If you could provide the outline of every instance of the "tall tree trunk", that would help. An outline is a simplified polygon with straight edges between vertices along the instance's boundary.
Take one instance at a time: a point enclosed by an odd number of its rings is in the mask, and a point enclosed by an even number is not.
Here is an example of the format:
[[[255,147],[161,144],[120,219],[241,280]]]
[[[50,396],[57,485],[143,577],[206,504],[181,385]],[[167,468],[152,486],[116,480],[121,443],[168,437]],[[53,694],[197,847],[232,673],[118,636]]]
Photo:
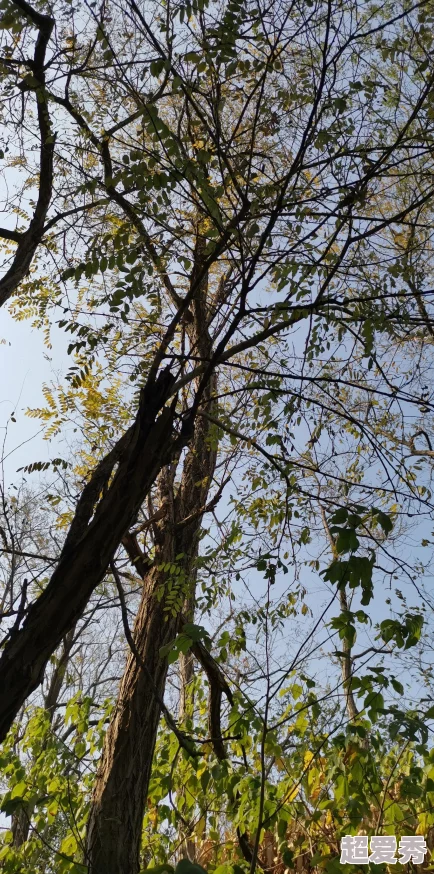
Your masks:
[[[88,826],[87,853],[90,874],[136,874],[139,870],[139,857],[143,818],[160,715],[168,668],[167,660],[160,657],[160,649],[175,638],[182,625],[182,601],[175,613],[171,611],[173,590],[168,589],[168,575],[160,566],[171,564],[181,568],[181,578],[193,590],[195,581],[195,567],[201,518],[200,510],[206,497],[214,465],[214,452],[207,449],[209,478],[206,485],[198,484],[197,458],[193,458],[197,444],[206,442],[199,435],[185,462],[183,481],[178,495],[169,503],[166,495],[160,495],[165,512],[155,525],[158,530],[154,566],[145,576],[141,601],[134,626],[133,639],[146,673],[132,652],[128,657],[117,703],[106,737],[100,767],[98,772]],[[183,519],[197,512],[197,516],[188,525],[182,526]],[[161,478],[171,487],[168,473]],[[161,598],[162,589],[166,594]]]
[[[32,813],[32,809],[27,806],[21,806],[19,810],[13,813],[11,820],[12,844],[15,848],[21,847],[28,839],[30,827],[30,820]]]
[[[154,567],[145,574],[142,598],[134,626],[133,639],[141,663],[132,652],[128,657],[116,707],[106,736],[89,818],[86,849],[89,874],[137,874],[140,867],[140,850],[143,819],[168,667],[167,660],[159,657],[160,648],[174,639],[182,624],[182,611],[185,601],[194,606],[196,568],[201,522],[215,468],[216,451],[209,443],[210,424],[205,417],[199,416],[196,421],[193,439],[184,461],[180,487],[175,495],[173,469],[167,468],[159,477],[159,519],[154,523],[155,558]],[[207,278],[198,288],[192,307],[192,319],[187,328],[191,347],[203,360],[210,360],[211,344],[207,329]],[[173,588],[168,587],[168,573],[160,568],[167,564],[176,564],[180,571],[181,589],[178,594],[178,606],[174,611]],[[202,411],[212,407],[216,379],[211,379],[203,399]],[[200,269],[202,241],[198,234],[196,250],[196,265]]]
[[[143,592],[133,631],[134,643],[150,674],[142,670],[133,653],[129,654],[121,684],[117,703],[106,735],[101,762],[97,776],[88,826],[87,843],[87,860],[91,874],[135,874],[139,869],[139,851],[144,809],[160,715],[160,704],[155,692],[161,699],[164,694],[168,666],[166,659],[160,658],[159,650],[176,636],[181,624],[179,612],[175,617],[167,608],[167,600],[157,598],[160,587],[167,585],[167,573],[158,570],[158,566],[167,562],[173,565],[175,558],[174,539],[168,530],[169,518],[162,519],[162,542],[157,550],[156,565],[144,579]]]

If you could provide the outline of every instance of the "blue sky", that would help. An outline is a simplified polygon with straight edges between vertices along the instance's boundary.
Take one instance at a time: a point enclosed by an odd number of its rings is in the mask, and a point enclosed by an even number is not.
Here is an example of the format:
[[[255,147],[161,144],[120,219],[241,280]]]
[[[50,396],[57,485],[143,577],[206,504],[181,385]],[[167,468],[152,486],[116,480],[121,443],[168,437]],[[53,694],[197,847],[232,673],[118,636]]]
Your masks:
[[[4,474],[6,486],[16,479],[16,472],[18,468],[33,461],[49,459],[52,455],[52,445],[44,441],[39,421],[28,418],[25,414],[26,409],[43,405],[42,387],[44,382],[49,382],[54,375],[66,369],[67,357],[58,339],[55,343],[56,348],[50,352],[44,345],[42,331],[31,327],[30,321],[16,322],[5,307],[0,312],[0,372],[1,376],[0,401],[0,439],[2,448],[4,440]],[[11,422],[10,417],[14,411],[16,423]]]

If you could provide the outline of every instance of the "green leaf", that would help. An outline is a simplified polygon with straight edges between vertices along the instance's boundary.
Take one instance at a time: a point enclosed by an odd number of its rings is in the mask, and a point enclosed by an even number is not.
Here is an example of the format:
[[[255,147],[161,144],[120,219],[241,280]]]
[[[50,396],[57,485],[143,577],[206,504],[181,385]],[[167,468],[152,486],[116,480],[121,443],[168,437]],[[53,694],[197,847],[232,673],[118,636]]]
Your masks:
[[[196,52],[192,51],[187,53],[184,56],[184,60],[188,62],[196,63],[200,63],[202,59],[200,55]]]
[[[24,797],[25,794],[27,789],[27,784],[23,781],[21,781],[14,786],[11,793],[11,798],[20,798]]]
[[[150,71],[152,76],[159,76],[163,70],[165,66],[165,62],[164,59],[159,59],[152,61],[150,65]]]
[[[384,533],[387,534],[391,532],[393,528],[393,523],[391,517],[386,513],[382,511],[378,510],[374,510],[373,515],[378,523],[383,529]]]
[[[341,530],[337,539],[336,544],[336,548],[339,553],[354,552],[358,549],[359,545],[359,541],[355,532],[354,528],[346,528]]]
[[[402,684],[393,677],[391,679],[391,684],[395,691],[402,695],[404,694],[404,688]]]
[[[179,861],[175,869],[175,874],[207,874],[204,868],[196,863],[191,862],[187,858]]]
[[[342,507],[335,512],[330,519],[330,523],[333,525],[339,525],[346,522],[348,515],[348,511],[346,508]]]
[[[173,866],[168,863],[165,863],[154,867],[142,869],[141,870],[140,874],[167,874],[174,874],[175,870]]]

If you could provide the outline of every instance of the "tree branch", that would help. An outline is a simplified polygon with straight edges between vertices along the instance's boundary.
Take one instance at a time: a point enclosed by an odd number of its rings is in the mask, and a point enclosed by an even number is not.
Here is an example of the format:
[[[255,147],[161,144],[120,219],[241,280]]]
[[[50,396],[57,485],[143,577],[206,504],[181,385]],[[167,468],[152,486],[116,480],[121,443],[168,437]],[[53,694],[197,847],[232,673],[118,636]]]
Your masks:
[[[16,232],[9,232],[16,236],[1,234],[5,239],[14,239],[18,244],[11,266],[0,282],[0,306],[6,302],[27,274],[37,248],[43,237],[45,220],[52,196],[54,151],[55,145],[55,135],[52,128],[45,91],[45,55],[54,25],[54,19],[37,11],[24,0],[13,0],[14,4],[39,30],[31,65],[32,77],[37,84],[29,85],[29,89],[35,91],[40,141],[39,174],[39,184],[38,195],[33,216],[26,231],[17,238]]]

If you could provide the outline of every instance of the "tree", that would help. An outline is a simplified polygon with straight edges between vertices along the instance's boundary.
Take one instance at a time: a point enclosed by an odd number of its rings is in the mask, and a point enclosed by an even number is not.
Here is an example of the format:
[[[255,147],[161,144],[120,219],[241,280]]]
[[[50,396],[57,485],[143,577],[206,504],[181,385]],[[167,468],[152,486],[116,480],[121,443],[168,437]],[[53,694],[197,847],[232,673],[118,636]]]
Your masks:
[[[144,507],[157,498],[159,518],[153,520],[156,560],[141,569],[150,593],[139,608],[122,694],[139,729],[137,702],[145,705],[150,729],[147,745],[141,746],[142,776],[128,822],[128,870],[137,871],[140,827],[168,667],[152,650],[146,629],[156,624],[167,647],[184,623],[179,612],[161,627],[177,554],[187,556],[181,570],[191,583],[182,596],[193,599],[198,528],[214,469],[206,442],[228,440],[243,449],[246,478],[236,497],[226,545],[219,544],[227,568],[236,568],[243,553],[247,566],[265,574],[267,594],[284,562],[280,548],[294,518],[304,517],[296,543],[301,550],[311,538],[308,520],[319,495],[336,552],[324,580],[341,593],[342,614],[335,629],[346,645],[342,662],[349,682],[354,620],[345,587],[360,590],[365,607],[372,594],[376,556],[385,555],[394,515],[390,500],[431,513],[430,493],[417,491],[412,470],[404,474],[394,455],[397,445],[419,453],[412,428],[392,429],[403,405],[432,410],[418,373],[408,384],[394,374],[385,349],[390,338],[431,327],[431,292],[413,266],[432,204],[432,106],[434,81],[429,68],[431,1],[409,9],[353,2],[350,15],[342,2],[243,4],[140,6],[135,1],[66,9],[60,2],[46,15],[21,1],[6,4],[3,58],[11,164],[20,165],[25,182],[8,208],[28,225],[2,231],[9,266],[0,286],[3,302],[15,291],[12,307],[18,319],[29,314],[41,325],[55,322],[73,336],[69,390],[59,411],[47,388],[47,409],[39,412],[52,435],[74,403],[83,409],[96,387],[126,372],[132,389],[122,383],[123,409],[91,413],[104,428],[88,448],[88,461],[55,569],[42,592],[29,603],[24,590],[19,623],[8,625],[1,658],[0,735],[3,739],[25,701],[41,682],[49,657],[77,624],[101,581],[117,581],[119,550],[130,548]],[[95,867],[109,846],[104,804],[125,804],[112,793],[118,768],[126,770],[115,745],[140,735],[123,726],[117,709],[109,729],[90,822],[88,852]],[[260,855],[268,788],[266,761],[270,730],[270,696],[260,727],[260,808],[236,822],[252,872]],[[173,504],[180,527],[186,519],[178,495],[195,517],[180,536],[160,531]],[[415,626],[402,621],[382,631],[392,640],[415,638]],[[262,535],[248,538],[242,527],[266,519]],[[184,469],[179,493],[173,494],[175,467]],[[37,189],[33,213],[24,193]],[[371,678],[365,685],[368,695],[380,695]],[[37,145],[39,168],[36,180],[32,149]],[[269,608],[263,604],[261,622],[270,623]],[[373,482],[379,464],[385,481]],[[157,671],[156,689],[148,680]]]
[[[143,579],[143,595],[136,617],[133,637],[128,634],[132,649],[127,662],[117,702],[106,737],[89,819],[86,857],[91,871],[102,872],[110,868],[127,872],[138,872],[143,819],[158,728],[164,694],[168,664],[161,651],[170,647],[185,621],[191,622],[194,618],[195,582],[200,530],[203,516],[208,510],[208,497],[213,480],[216,460],[215,428],[207,421],[207,414],[212,413],[217,386],[212,378],[204,394],[200,417],[196,420],[193,438],[184,460],[180,483],[175,488],[175,477],[178,465],[175,460],[159,474],[155,513],[147,520],[146,527],[153,529],[153,561],[146,558],[133,534],[124,539],[124,545],[131,561]],[[206,327],[208,320],[208,282],[205,277],[197,293],[191,322],[187,329],[191,348],[202,361],[211,358],[211,340]],[[200,275],[203,238],[198,234],[195,256],[195,273]],[[113,564],[113,572],[120,587],[121,581]]]

